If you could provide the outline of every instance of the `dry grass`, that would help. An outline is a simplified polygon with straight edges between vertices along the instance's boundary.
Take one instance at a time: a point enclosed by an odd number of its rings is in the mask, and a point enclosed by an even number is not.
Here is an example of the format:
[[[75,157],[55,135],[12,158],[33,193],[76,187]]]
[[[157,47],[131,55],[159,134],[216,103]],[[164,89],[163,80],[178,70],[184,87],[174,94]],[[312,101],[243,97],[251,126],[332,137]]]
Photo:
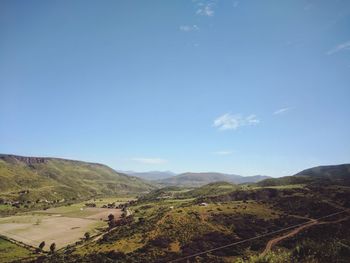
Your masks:
[[[0,218],[0,234],[11,238],[32,246],[36,247],[43,241],[45,241],[47,245],[46,250],[53,241],[58,249],[70,244],[74,243],[84,237],[84,234],[89,231],[91,235],[98,233],[98,228],[107,226],[105,221],[111,212],[117,218],[121,215],[121,211],[117,209],[89,208],[82,208],[78,206],[71,207],[67,207],[55,208],[23,215]]]

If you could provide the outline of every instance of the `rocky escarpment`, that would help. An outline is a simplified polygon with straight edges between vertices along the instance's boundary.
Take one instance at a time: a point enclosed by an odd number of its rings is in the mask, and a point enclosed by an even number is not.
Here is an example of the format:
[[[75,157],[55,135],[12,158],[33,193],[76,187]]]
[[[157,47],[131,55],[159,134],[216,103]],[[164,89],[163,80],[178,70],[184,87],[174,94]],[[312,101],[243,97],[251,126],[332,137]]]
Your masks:
[[[45,163],[46,162],[50,159],[49,158],[35,157],[28,157],[13,155],[9,155],[1,154],[0,156],[0,160],[3,160],[7,162],[13,162],[17,161],[22,162],[28,165],[33,164]]]

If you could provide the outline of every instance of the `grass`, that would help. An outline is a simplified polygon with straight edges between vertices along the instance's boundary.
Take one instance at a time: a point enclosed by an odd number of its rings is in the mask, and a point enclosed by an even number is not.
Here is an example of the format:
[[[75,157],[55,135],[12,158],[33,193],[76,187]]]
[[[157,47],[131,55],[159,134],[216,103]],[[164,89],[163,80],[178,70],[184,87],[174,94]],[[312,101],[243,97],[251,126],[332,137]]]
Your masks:
[[[20,260],[24,258],[32,257],[34,253],[27,249],[12,243],[0,237],[0,262],[4,263],[11,262],[15,260]]]
[[[276,189],[300,189],[305,187],[305,184],[290,184],[288,185],[276,185],[266,186],[248,185],[243,185],[241,186],[241,190],[248,190],[265,189],[269,189],[267,188]]]
[[[0,212],[3,211],[9,211],[15,209],[15,208],[9,205],[7,205],[1,204],[0,207]]]
[[[113,203],[113,202],[117,205],[121,203],[124,203],[130,200],[134,200],[134,198],[132,197],[105,197],[107,198],[103,198],[91,199],[85,202],[82,202],[70,205],[51,208],[46,210],[36,211],[33,213],[46,214],[59,214],[63,216],[72,217],[81,217],[81,218],[90,216],[96,213],[93,209],[89,209],[84,205],[87,203],[95,203],[97,208],[101,208],[103,205],[107,205],[109,203]]]
[[[95,203],[97,207],[101,207],[104,205],[108,205],[106,204],[115,202],[117,206],[118,204],[127,202],[131,200],[135,200],[135,196],[130,195],[132,196],[128,197],[107,197],[91,199],[83,203],[87,203],[91,202]]]
[[[26,214],[28,213],[25,214],[16,216],[12,216],[8,217],[0,218],[0,225],[3,224],[9,223],[24,224],[36,224],[38,220],[42,220],[46,218],[48,218],[49,217],[44,215],[38,214],[30,213]]]
[[[247,202],[239,201],[231,201],[231,202],[215,204],[208,204],[207,206],[203,206],[195,205],[183,208],[182,210],[185,212],[197,212],[203,216],[207,217],[211,215],[215,215],[215,213],[225,214],[254,215],[259,218],[272,219],[279,217],[279,213],[265,204],[261,204],[254,201],[245,201]]]
[[[250,215],[266,220],[271,220],[279,217],[280,213],[269,206],[269,205],[252,201],[234,201],[218,203],[211,203],[206,206],[202,206],[193,203],[194,199],[191,198],[187,199],[166,199],[162,200],[145,202],[129,207],[133,214],[136,224],[140,218],[144,218],[146,222],[140,225],[134,225],[131,230],[120,228],[114,235],[113,241],[95,244],[79,248],[76,253],[81,255],[84,254],[95,253],[99,251],[108,251],[113,250],[128,253],[133,252],[142,247],[149,242],[160,237],[170,238],[172,242],[169,245],[169,251],[180,252],[182,246],[186,244],[196,237],[215,232],[230,236],[234,235],[234,229],[228,228],[224,225],[214,223],[211,219],[219,214],[235,215],[239,216]]]
[[[266,188],[281,189],[289,189],[304,188],[305,186],[305,184],[293,184],[289,185],[284,185],[274,186],[264,187]]]

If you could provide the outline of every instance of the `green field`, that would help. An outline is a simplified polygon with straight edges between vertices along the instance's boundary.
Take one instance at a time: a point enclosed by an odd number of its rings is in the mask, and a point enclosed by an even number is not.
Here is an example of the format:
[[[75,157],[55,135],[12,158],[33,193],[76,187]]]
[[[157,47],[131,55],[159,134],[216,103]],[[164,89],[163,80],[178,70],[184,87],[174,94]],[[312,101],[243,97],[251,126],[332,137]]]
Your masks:
[[[33,252],[25,248],[12,243],[0,237],[0,262],[4,263],[9,262],[16,260],[20,260],[20,259],[33,257]]]

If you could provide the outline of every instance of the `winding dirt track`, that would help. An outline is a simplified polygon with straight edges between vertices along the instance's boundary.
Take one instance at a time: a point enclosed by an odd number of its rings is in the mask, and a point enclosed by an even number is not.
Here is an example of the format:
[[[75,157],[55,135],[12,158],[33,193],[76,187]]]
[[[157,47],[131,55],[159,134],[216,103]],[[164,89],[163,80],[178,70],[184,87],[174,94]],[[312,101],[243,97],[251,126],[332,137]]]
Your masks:
[[[318,224],[318,222],[317,221],[312,219],[310,222],[297,228],[282,236],[277,237],[270,240],[268,242],[266,246],[264,252],[263,250],[262,255],[266,255],[276,244],[285,239],[293,236],[297,234],[301,231],[305,229],[314,225]]]
[[[332,221],[328,221],[320,222],[314,219],[310,219],[310,222],[306,223],[306,224],[299,227],[289,232],[282,236],[277,237],[270,240],[268,242],[264,250],[261,255],[263,256],[267,254],[276,244],[283,240],[293,236],[297,234],[303,230],[307,228],[311,227],[315,225],[332,224],[341,222],[346,220],[349,219],[349,216],[336,220]]]

